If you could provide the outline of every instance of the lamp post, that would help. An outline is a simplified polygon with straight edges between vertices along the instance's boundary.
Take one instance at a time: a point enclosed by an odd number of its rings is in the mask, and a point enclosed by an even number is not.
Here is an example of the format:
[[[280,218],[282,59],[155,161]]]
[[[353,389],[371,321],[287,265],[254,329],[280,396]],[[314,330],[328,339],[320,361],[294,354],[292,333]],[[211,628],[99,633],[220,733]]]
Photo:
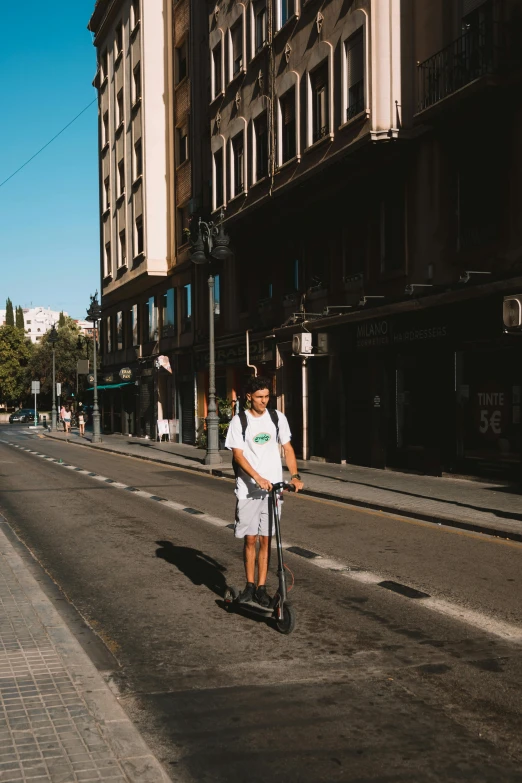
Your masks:
[[[87,320],[93,323],[94,327],[93,342],[93,363],[94,367],[93,372],[94,376],[93,389],[93,430],[92,443],[101,442],[100,427],[100,417],[98,403],[97,372],[96,344],[97,342],[97,324],[101,317],[101,307],[98,301],[98,292],[96,291],[94,295],[90,297],[91,304],[87,312]]]
[[[54,323],[48,337],[48,341],[51,345],[52,349],[52,400],[51,423],[51,432],[56,432],[57,426],[56,392],[56,382],[55,359],[55,345],[59,337]]]
[[[216,402],[215,373],[215,339],[214,326],[215,304],[215,280],[211,265],[210,267],[208,280],[209,296],[209,383],[208,414],[206,419],[207,431],[207,452],[204,462],[208,465],[214,465],[221,464],[222,460],[219,451],[219,418]],[[234,255],[228,247],[230,240],[223,227],[224,212],[221,210],[218,224],[204,222],[199,217],[197,236],[191,239],[192,248],[191,253],[191,260],[195,265],[211,264],[212,260],[219,261],[225,261]]]

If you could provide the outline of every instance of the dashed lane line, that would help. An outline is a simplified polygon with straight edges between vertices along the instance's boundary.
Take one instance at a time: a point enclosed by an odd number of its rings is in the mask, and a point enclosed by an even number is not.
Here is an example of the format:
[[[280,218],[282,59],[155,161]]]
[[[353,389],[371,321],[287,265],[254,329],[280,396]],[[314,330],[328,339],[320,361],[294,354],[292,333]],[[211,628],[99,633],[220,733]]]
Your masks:
[[[406,600],[415,600],[418,605],[429,610],[474,627],[509,642],[522,644],[522,627],[496,619],[482,613],[421,592],[412,587],[384,579],[382,575],[351,566],[336,559],[324,556],[285,541],[282,546],[288,552],[304,558],[313,566],[365,585],[371,585],[392,591]],[[136,496],[156,502],[176,512],[193,516],[197,515],[198,519],[220,528],[234,528],[226,520],[125,484],[41,453],[24,446],[0,439],[0,443],[19,449],[40,458],[44,458],[58,466],[84,475],[97,481],[108,484],[113,488],[132,492]]]

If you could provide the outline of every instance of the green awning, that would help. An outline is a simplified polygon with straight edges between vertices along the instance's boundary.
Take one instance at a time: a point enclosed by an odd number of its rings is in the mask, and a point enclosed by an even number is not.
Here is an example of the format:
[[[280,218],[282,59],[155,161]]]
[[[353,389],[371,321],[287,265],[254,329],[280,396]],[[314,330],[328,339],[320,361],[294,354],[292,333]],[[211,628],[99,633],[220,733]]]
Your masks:
[[[129,382],[124,382],[113,384],[98,385],[97,388],[98,390],[115,389],[130,385],[134,385],[136,383],[133,381]],[[90,387],[85,391],[93,391],[94,387]]]

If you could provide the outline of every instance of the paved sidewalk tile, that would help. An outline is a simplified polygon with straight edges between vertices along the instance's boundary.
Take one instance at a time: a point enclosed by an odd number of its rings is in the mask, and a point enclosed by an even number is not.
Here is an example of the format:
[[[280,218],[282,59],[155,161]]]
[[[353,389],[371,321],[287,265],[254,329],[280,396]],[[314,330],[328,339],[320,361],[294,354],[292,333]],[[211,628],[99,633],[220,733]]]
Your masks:
[[[44,783],[78,783],[82,781],[108,781],[115,783],[146,781],[166,783],[169,779],[125,714],[103,679],[67,628],[6,537],[0,526],[0,783]],[[122,731],[126,737],[126,745],[121,744]]]

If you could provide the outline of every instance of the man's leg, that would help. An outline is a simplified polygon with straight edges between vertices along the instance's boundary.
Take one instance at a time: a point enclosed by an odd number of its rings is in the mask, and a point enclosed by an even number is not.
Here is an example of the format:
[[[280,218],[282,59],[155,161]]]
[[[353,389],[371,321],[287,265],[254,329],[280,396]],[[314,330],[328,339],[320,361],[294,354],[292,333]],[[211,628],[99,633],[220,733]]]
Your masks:
[[[256,540],[257,536],[253,535],[246,535],[244,539],[244,563],[247,583],[255,583],[255,571],[256,549]],[[266,568],[265,570],[265,579],[266,577]]]
[[[259,540],[260,544],[258,558],[258,578],[257,582],[258,586],[265,585],[267,576],[271,537],[269,536],[260,535]]]

